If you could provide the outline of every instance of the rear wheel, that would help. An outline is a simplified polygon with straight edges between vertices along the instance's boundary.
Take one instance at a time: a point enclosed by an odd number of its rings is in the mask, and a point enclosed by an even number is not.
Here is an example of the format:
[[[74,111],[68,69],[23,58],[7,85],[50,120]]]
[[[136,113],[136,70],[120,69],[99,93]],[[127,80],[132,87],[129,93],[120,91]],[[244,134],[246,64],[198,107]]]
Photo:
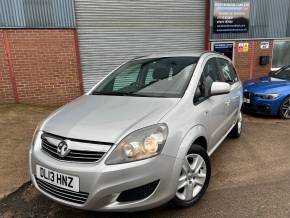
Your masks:
[[[211,174],[211,169],[210,160],[208,155],[206,151],[201,146],[197,145],[193,145],[187,155],[185,156],[178,182],[177,192],[174,198],[170,203],[173,207],[181,208],[188,207],[194,205],[204,194],[208,186]]]
[[[229,135],[232,138],[239,138],[241,136],[242,128],[242,114],[240,111],[239,116],[237,122],[231,131]]]
[[[280,116],[284,119],[290,119],[290,96],[286,98],[283,102],[280,107]]]

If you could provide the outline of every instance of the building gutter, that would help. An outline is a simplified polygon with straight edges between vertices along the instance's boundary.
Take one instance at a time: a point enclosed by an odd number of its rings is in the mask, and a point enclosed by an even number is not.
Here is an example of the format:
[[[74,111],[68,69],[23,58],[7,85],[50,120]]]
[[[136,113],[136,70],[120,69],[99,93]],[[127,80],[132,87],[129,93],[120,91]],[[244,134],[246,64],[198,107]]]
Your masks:
[[[83,81],[81,66],[80,53],[78,38],[78,34],[77,29],[74,29],[74,36],[75,50],[77,62],[77,66],[79,81],[80,94],[82,95],[84,94]]]
[[[210,39],[210,42],[214,42],[227,41],[251,41],[260,40],[258,41],[265,40],[290,40],[290,37],[283,37],[281,38],[239,38],[235,39],[237,38],[221,39]]]
[[[210,37],[210,0],[206,0],[206,11],[205,15],[206,13],[205,22],[205,38],[204,40],[205,50],[210,50],[210,39],[209,41]]]

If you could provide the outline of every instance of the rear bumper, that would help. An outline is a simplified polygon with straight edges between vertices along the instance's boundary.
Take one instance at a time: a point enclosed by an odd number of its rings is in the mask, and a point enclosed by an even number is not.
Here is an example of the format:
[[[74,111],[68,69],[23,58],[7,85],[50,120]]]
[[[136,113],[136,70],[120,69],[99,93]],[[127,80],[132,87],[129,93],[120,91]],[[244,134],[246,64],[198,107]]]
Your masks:
[[[165,203],[174,197],[177,185],[177,179],[181,168],[182,160],[172,157],[164,155],[160,155],[153,158],[129,163],[114,165],[105,165],[103,161],[93,164],[79,164],[75,163],[61,162],[47,155],[37,146],[33,146],[30,150],[30,176],[36,188],[42,193],[53,200],[66,205],[86,210],[105,211],[133,211],[144,210],[159,206]],[[39,186],[36,180],[36,164],[58,172],[80,177],[80,192],[89,193],[88,197],[85,203],[81,204],[61,199],[49,193]],[[158,183],[150,195],[142,199],[126,202],[117,200],[119,195],[123,192],[138,187],[149,184],[158,180]]]

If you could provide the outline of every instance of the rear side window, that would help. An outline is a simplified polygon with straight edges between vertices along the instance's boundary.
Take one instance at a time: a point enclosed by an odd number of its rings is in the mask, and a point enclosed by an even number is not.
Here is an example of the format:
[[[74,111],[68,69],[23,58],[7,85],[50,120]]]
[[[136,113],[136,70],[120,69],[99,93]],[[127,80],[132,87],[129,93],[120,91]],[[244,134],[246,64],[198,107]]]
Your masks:
[[[238,81],[238,77],[236,72],[232,64],[228,60],[220,58],[217,58],[218,67],[222,78],[223,78],[224,82],[226,82],[230,84],[232,84]]]

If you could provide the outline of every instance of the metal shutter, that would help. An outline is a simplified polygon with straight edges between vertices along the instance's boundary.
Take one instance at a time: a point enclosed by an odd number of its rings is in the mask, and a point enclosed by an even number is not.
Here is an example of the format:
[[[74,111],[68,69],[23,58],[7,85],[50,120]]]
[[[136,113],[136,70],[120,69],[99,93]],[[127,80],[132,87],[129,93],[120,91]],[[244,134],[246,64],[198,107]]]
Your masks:
[[[136,1],[130,0],[75,0],[75,6],[79,40],[80,52],[84,86],[85,91],[89,90],[94,84],[100,80],[112,70],[123,62],[137,56],[149,54],[155,52],[196,51],[203,50],[204,46],[205,22],[205,0],[140,0]]]

